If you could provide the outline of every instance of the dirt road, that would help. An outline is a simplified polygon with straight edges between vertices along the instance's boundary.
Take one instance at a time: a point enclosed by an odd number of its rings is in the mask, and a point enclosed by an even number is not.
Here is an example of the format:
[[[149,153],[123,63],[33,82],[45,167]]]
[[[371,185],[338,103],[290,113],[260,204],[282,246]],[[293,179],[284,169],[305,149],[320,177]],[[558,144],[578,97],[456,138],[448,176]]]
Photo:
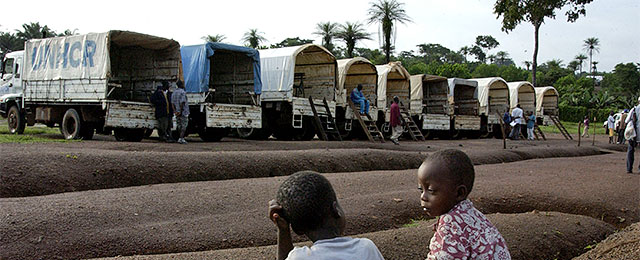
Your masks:
[[[0,239],[0,258],[13,259],[31,258],[64,259],[123,255],[186,252],[267,245],[275,244],[275,229],[266,217],[266,206],[284,177],[167,184],[58,194],[46,196],[0,199],[0,230],[4,231]],[[638,195],[640,175],[625,174],[623,152],[604,155],[568,158],[539,159],[510,163],[477,166],[476,182],[471,198],[479,209],[486,213],[507,213],[526,212],[536,209],[542,211],[556,211],[591,216],[621,227],[640,221],[640,205]],[[396,228],[422,216],[419,207],[414,170],[400,170],[325,174],[334,186],[348,218],[347,234],[356,234]]]

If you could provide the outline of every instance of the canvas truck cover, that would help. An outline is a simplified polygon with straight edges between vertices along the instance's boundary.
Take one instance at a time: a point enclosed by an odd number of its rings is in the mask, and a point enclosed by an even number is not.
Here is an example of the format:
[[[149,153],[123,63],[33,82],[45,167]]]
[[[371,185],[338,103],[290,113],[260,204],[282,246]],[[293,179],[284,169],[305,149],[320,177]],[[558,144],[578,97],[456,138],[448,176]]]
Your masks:
[[[502,86],[507,89],[507,101],[508,99],[508,86],[506,81],[500,77],[489,77],[487,78],[477,78],[472,80],[476,81],[478,85],[477,90],[477,96],[479,103],[480,113],[482,114],[489,115],[489,108],[488,104],[490,91],[492,87],[497,85]]]
[[[534,88],[532,84],[526,81],[522,81],[518,82],[510,82],[508,83],[510,96],[510,108],[512,109],[516,107],[516,106],[519,102],[519,94],[520,88],[526,88],[530,90],[529,92],[533,92],[534,98],[534,103],[535,101],[535,92]]]
[[[336,62],[335,57],[325,48],[321,46],[313,44],[306,44],[304,45],[272,49],[259,50],[260,54],[260,61],[262,81],[262,90],[263,94],[260,98],[265,99],[271,98],[283,100],[290,100],[293,95],[293,89],[296,59],[299,54],[307,49],[318,49],[333,58],[332,62]],[[318,57],[319,60],[310,60],[305,62],[314,63],[325,63],[329,62],[323,57]]]
[[[343,91],[346,89],[347,79],[350,70],[354,64],[368,64],[367,69],[360,68],[360,69],[356,71],[351,71],[361,76],[367,74],[372,73],[375,78],[375,84],[372,94],[376,95],[378,86],[377,83],[378,74],[377,76],[376,66],[371,63],[368,59],[361,57],[354,57],[356,58],[341,59],[337,60],[338,70],[338,76],[337,95],[341,98],[337,99],[340,103],[345,102],[350,97],[350,93]],[[378,98],[374,98],[377,100],[369,100],[373,103],[370,105],[375,105]]]
[[[338,92],[342,91],[345,87],[346,80],[349,68],[354,64],[357,63],[365,63],[373,65],[368,59],[361,57],[356,57],[354,58],[337,60],[338,70],[339,75],[338,82],[338,86],[337,88]]]
[[[376,68],[378,72],[378,104],[382,106],[381,104],[387,104],[387,90],[388,76],[391,72],[395,70],[405,78],[410,80],[410,76],[405,68],[401,66],[400,62],[392,62],[382,65],[377,65]]]
[[[191,93],[199,93],[208,92],[209,88],[210,72],[210,58],[215,55],[216,50],[223,50],[241,53],[245,54],[253,60],[254,88],[255,94],[262,94],[262,89],[260,55],[258,51],[254,49],[245,47],[232,45],[221,43],[208,43],[200,45],[184,46],[180,48],[186,92]]]
[[[420,75],[413,75],[410,77],[411,89],[411,100],[414,101],[418,101],[422,102],[424,98],[424,92],[423,83],[424,81],[439,80],[446,80],[446,78],[441,76],[422,74],[418,74]]]
[[[536,99],[536,112],[540,113],[542,109],[544,101],[545,96],[555,96],[559,98],[559,95],[556,89],[552,86],[547,86],[545,87],[535,87]],[[557,101],[559,99],[556,99],[556,103]],[[557,102],[556,105],[557,107]]]
[[[110,67],[107,41],[110,33],[88,33],[90,34],[71,36],[29,40],[25,45],[26,58],[23,73],[24,80],[48,80],[71,79],[105,79],[109,72]]]

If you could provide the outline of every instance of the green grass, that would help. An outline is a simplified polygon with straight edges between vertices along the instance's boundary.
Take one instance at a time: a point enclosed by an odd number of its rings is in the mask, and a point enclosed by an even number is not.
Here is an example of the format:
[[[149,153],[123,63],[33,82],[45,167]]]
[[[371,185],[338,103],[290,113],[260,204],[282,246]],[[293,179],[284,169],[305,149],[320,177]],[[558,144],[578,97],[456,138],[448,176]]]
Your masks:
[[[51,128],[42,126],[28,127],[28,125],[25,129],[24,134],[18,135],[14,134],[10,134],[7,125],[5,120],[4,122],[0,123],[0,143],[32,143],[55,142],[72,142],[69,140],[64,139],[60,133],[58,128]]]
[[[578,133],[578,123],[562,121],[561,122],[570,134],[575,135],[579,134]],[[593,127],[597,128],[596,129],[596,134],[599,135],[605,135],[605,130],[602,126],[602,122],[598,123],[598,122],[594,123],[591,123],[589,129],[589,135],[592,136],[593,134]],[[545,133],[560,133],[559,129],[552,123],[551,124],[551,121],[549,126],[542,126],[541,124],[540,129]],[[582,132],[583,130],[583,126],[580,130]]]
[[[409,220],[412,222],[403,225],[402,227],[415,227],[419,225],[419,222],[424,221],[427,219],[421,218],[418,219],[413,219]]]

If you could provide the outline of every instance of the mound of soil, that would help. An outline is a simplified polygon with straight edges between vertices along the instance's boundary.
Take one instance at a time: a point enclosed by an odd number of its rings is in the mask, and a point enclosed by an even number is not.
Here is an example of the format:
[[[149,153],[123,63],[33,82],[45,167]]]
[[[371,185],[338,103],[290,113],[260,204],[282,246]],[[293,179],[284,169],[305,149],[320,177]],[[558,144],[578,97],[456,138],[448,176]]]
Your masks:
[[[603,241],[597,244],[595,248],[580,256],[573,260],[634,260],[640,259],[640,223],[636,223],[608,237]]]
[[[265,177],[288,175],[301,170],[314,170],[320,172],[350,172],[363,171],[413,169],[417,168],[429,152],[419,151],[404,151],[373,149],[334,149],[251,151],[189,151],[169,152],[146,150],[150,146],[167,147],[156,143],[149,143],[138,144],[142,150],[128,150],[124,147],[115,148],[117,144],[108,144],[109,149],[81,148],[61,148],[60,144],[55,144],[53,149],[41,149],[26,148],[3,154],[3,160],[0,166],[0,197],[18,197],[35,196],[67,192],[126,187],[153,184]],[[593,147],[529,147],[505,150],[494,150],[486,148],[468,148],[463,146],[458,148],[467,151],[475,164],[485,164],[509,162],[538,158],[581,156],[600,154],[600,149]],[[353,145],[354,142],[347,142],[343,145]],[[342,144],[334,141],[335,145]]]
[[[258,246],[276,244],[275,228],[266,216],[266,206],[285,177],[263,178],[153,185],[104,190],[76,192],[34,197],[0,199],[0,228],[3,232],[0,238],[0,259],[15,259],[34,258],[55,259],[84,258],[123,255],[173,253]],[[591,216],[621,226],[640,221],[640,204],[637,197],[637,184],[640,180],[640,175],[625,174],[624,153],[584,157],[529,160],[513,163],[476,166],[476,182],[470,200],[484,213],[519,213],[533,210],[554,211]],[[424,218],[424,214],[420,209],[415,170],[403,170],[325,174],[335,189],[348,221],[346,233],[350,235],[397,228],[416,219]],[[296,237],[297,242],[305,239]]]
[[[614,233],[614,227],[601,221],[591,218],[582,216],[551,212],[532,212],[519,214],[491,214],[487,216],[490,220],[500,231],[506,241],[513,259],[527,260],[532,259],[570,259],[585,251],[585,247],[603,239],[609,234]],[[378,247],[386,259],[421,260],[426,259],[430,239],[433,235],[433,221],[418,221],[415,226],[358,235],[355,237],[365,237],[371,239]],[[173,259],[274,259],[277,251],[277,246],[271,246],[233,249],[163,255],[149,255],[126,257],[119,257],[116,259],[152,259],[156,260]],[[311,242],[296,244],[309,246]]]

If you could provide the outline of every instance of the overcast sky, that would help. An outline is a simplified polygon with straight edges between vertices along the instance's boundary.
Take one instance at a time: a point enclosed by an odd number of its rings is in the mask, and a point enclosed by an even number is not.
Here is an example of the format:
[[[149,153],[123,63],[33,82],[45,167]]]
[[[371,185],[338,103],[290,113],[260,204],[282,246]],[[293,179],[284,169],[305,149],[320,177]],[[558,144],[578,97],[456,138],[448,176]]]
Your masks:
[[[140,0],[82,1],[70,1],[33,0],[29,1],[4,1],[0,18],[0,30],[12,32],[24,23],[39,22],[59,32],[76,29],[78,33],[102,32],[114,29],[135,31],[174,39],[185,45],[204,43],[202,37],[208,34],[224,34],[227,43],[243,45],[241,38],[249,28],[257,28],[269,40],[268,44],[277,43],[288,37],[302,37],[320,43],[320,37],[313,34],[317,23],[325,21],[337,22],[354,21],[365,22],[371,0],[325,0],[321,1],[291,0],[181,1],[144,1]],[[532,60],[533,44],[533,25],[522,24],[508,34],[501,31],[500,21],[493,12],[494,0],[399,0],[414,22],[404,25],[400,24],[397,28],[396,51],[416,50],[416,45],[423,43],[438,43],[455,51],[472,44],[478,35],[492,35],[500,42],[500,46],[490,52],[507,51],[518,66],[523,66],[523,61]],[[556,20],[548,20],[541,26],[540,37],[539,63],[554,59],[562,59],[564,66],[583,50],[583,41],[590,37],[599,37],[601,45],[599,53],[594,54],[594,60],[599,62],[598,71],[611,71],[617,63],[640,62],[640,0],[596,0],[587,6],[587,15],[574,23],[567,23],[564,11],[558,11]],[[375,40],[362,42],[359,47],[375,48],[379,47],[378,24],[372,24],[367,26]]]

